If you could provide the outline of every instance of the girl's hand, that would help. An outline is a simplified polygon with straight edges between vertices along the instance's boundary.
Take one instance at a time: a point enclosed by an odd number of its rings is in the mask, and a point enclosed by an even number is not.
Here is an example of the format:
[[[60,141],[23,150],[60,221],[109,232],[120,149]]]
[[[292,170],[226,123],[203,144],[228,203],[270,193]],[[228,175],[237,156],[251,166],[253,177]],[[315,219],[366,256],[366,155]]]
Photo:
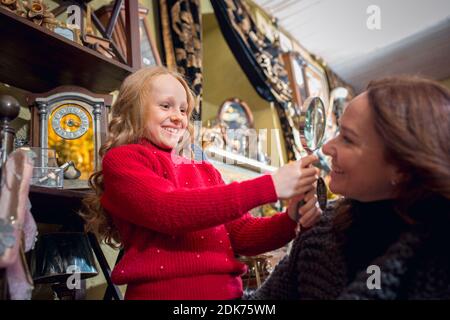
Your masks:
[[[310,165],[318,160],[317,156],[313,155],[308,155],[300,160],[289,163],[280,168],[274,173],[272,175],[276,193],[278,198],[282,200],[288,199],[293,197],[302,196],[299,200],[303,199],[304,194],[314,188],[314,183],[318,178],[318,170]]]

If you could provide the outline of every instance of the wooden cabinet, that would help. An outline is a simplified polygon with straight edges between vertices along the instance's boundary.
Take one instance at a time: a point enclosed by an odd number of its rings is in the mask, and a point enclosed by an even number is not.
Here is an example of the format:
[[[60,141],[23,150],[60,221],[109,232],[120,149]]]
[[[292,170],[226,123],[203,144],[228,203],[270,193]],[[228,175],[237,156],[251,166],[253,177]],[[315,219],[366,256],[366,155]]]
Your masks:
[[[30,93],[42,93],[64,85],[82,87],[97,94],[107,94],[119,88],[125,77],[141,67],[139,56],[139,39],[138,0],[125,0],[125,18],[128,23],[125,32],[128,36],[126,46],[128,54],[126,64],[106,57],[91,49],[69,40],[51,31],[0,7],[0,82],[5,83]],[[84,222],[77,213],[83,197],[91,191],[86,190],[82,191],[40,188],[32,186],[29,195],[32,206],[31,211],[37,222],[63,225],[65,230],[82,231]],[[110,277],[111,271],[97,240],[93,234],[89,234],[89,239],[108,285],[105,298],[122,299],[121,293],[113,284]]]
[[[28,20],[0,7],[0,43],[0,81],[21,89],[35,93],[48,91],[62,85],[74,85],[82,87],[96,93],[109,93],[119,88],[123,79],[139,67],[137,63],[133,63],[131,57],[128,61],[128,65],[108,58],[93,50],[82,46]],[[128,46],[133,48],[138,40],[131,37]],[[137,8],[137,0],[125,0],[133,7]]]

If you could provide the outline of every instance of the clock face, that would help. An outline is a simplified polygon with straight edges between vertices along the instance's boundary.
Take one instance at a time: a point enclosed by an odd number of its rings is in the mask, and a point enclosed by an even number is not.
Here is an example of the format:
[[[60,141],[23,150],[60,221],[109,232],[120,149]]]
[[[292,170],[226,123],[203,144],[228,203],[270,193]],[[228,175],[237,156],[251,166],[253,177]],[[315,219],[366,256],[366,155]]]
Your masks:
[[[57,135],[64,139],[72,140],[77,139],[84,135],[88,131],[89,127],[89,116],[87,111],[81,106],[74,104],[66,104],[59,107],[52,113],[52,117],[51,124],[53,129]]]
[[[60,165],[68,161],[73,161],[77,169],[81,171],[81,179],[87,179],[94,170],[95,162],[95,144],[93,118],[90,111],[91,107],[85,103],[74,99],[67,99],[56,103],[50,106],[50,112],[48,120],[47,137],[47,147],[56,150],[58,157],[58,161]]]

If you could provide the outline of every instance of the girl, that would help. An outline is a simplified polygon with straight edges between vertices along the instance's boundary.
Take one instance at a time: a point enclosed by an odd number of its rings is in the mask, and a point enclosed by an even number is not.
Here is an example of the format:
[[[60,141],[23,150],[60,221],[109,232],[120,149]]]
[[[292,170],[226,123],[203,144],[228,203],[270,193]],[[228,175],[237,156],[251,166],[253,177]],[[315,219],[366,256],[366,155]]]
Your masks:
[[[192,130],[188,120],[194,107],[194,97],[182,77],[161,67],[155,67],[140,70],[128,77],[122,84],[117,101],[113,107],[108,140],[101,148],[102,170],[92,175],[90,182],[97,195],[87,200],[88,212],[85,217],[89,229],[104,237],[109,245],[120,242],[124,249],[124,255],[112,272],[112,278],[115,284],[128,284],[125,299],[240,299],[243,290],[240,275],[245,272],[245,265],[235,260],[235,254],[254,255],[276,249],[284,245],[294,237],[297,215],[301,215],[300,224],[304,227],[312,226],[321,214],[315,194],[314,182],[318,172],[310,165],[318,159],[312,156],[284,166],[272,175],[265,175],[252,180],[225,185],[218,171],[207,162],[195,163],[185,161],[173,152],[179,143],[187,143],[189,139],[182,139],[186,130]],[[293,198],[286,213],[281,213],[269,218],[254,218],[247,212],[252,208],[281,199]],[[294,209],[296,202],[305,197],[306,204],[297,213]]]
[[[259,299],[450,299],[450,253],[448,249],[450,220],[450,91],[438,83],[420,78],[396,77],[372,82],[366,91],[350,102],[342,117],[340,134],[323,147],[324,153],[332,157],[331,191],[346,196],[335,208],[331,208],[314,228],[301,234],[292,247],[291,253],[280,262],[266,282],[252,297]]]

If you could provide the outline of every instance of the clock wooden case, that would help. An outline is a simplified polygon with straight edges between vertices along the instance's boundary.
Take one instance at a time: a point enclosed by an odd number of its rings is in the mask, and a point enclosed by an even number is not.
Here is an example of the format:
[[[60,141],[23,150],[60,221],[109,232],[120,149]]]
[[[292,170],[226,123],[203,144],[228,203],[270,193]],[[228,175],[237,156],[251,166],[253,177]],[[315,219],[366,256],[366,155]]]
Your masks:
[[[77,168],[81,171],[81,179],[87,180],[90,174],[101,167],[98,153],[101,145],[106,140],[109,109],[112,102],[112,95],[95,94],[83,88],[74,86],[62,86],[50,91],[39,94],[31,94],[27,96],[27,102],[31,112],[31,126],[30,130],[32,146],[56,149],[59,164],[72,160]]]

